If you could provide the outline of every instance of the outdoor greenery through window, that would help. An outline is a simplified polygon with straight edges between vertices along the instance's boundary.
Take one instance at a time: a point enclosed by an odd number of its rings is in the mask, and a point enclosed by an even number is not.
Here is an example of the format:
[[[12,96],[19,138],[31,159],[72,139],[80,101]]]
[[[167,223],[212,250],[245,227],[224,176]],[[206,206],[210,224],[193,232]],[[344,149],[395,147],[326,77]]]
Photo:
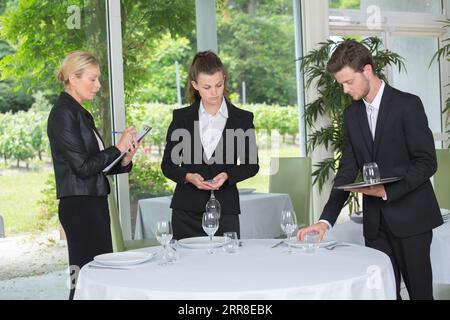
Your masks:
[[[238,187],[249,187],[264,192],[268,191],[270,156],[299,156],[298,115],[296,89],[294,36],[294,23],[291,0],[222,0],[216,2],[216,14],[219,55],[229,71],[230,99],[238,107],[252,111],[255,117],[254,122],[258,135],[258,142],[261,170],[257,176],[242,183]],[[135,158],[136,164],[130,174],[130,195],[132,223],[133,227],[139,199],[169,194],[173,191],[174,183],[163,176],[160,167],[166,133],[172,118],[172,109],[188,106],[185,96],[188,68],[197,49],[195,26],[195,1],[180,0],[169,5],[164,1],[122,1],[122,22],[127,123],[140,129],[146,123],[154,128]],[[164,11],[164,20],[158,15]]]
[[[101,63],[101,80],[102,88],[93,103],[86,103],[85,107],[92,112],[106,145],[111,145],[111,122],[110,118],[106,29],[106,9],[104,1],[87,0],[44,1],[32,0],[3,0],[0,4],[0,155],[2,160],[0,166],[0,213],[4,219],[6,235],[58,228],[56,191],[46,130],[48,114],[53,104],[64,87],[56,81],[56,72],[62,60],[72,50],[84,50],[93,52]]]

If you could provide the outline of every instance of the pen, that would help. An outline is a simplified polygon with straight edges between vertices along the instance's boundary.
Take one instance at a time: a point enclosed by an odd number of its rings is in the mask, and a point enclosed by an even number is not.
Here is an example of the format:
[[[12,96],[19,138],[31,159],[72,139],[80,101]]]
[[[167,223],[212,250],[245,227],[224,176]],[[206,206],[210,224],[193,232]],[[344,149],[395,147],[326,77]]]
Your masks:
[[[121,134],[124,132],[122,131],[112,131],[113,134]]]

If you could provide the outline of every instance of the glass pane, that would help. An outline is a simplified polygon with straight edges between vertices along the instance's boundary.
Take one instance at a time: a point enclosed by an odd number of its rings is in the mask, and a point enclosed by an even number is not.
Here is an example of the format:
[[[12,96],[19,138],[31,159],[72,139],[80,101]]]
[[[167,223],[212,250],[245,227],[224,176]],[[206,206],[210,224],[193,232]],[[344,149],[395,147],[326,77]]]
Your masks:
[[[299,156],[298,133],[298,115],[296,89],[294,25],[292,0],[262,1],[230,1],[218,8],[217,14],[219,55],[230,72],[231,100],[238,107],[252,111],[255,117],[254,122],[257,132],[257,138],[260,166],[260,171],[256,176],[240,183],[238,188],[249,187],[261,192],[268,192],[269,179],[270,157],[278,157]]]
[[[42,1],[8,0],[0,0],[0,26],[1,32],[0,51],[0,156],[2,160],[0,167],[0,213],[3,217],[6,237],[13,237],[20,233],[39,234],[43,232],[48,233],[48,239],[42,242],[59,241],[60,230],[57,212],[58,208],[51,159],[46,130],[48,114],[63,87],[56,79],[55,74],[63,59],[70,51],[79,50],[89,51],[95,54],[101,63],[101,80],[102,88],[95,99],[94,103],[86,103],[85,107],[91,111],[107,146],[111,144],[111,132],[108,73],[106,33],[106,12],[105,1],[90,0]],[[45,251],[45,269],[39,257],[28,254],[30,260],[36,259],[36,264],[31,269],[29,263],[19,257],[21,248],[17,248],[13,265],[3,264],[0,268],[0,279],[5,280],[4,273],[26,276],[49,272],[56,265],[62,270],[61,259],[67,259],[67,248],[62,257],[59,253],[53,254],[53,250],[61,246],[50,245]],[[52,299],[67,299],[65,291],[63,296],[46,297]],[[27,238],[33,239],[33,248],[36,242],[33,235]],[[2,260],[12,261],[2,254]],[[5,270],[13,266],[18,270]],[[34,250],[36,255],[43,252],[39,250]]]
[[[442,14],[442,0],[429,0],[425,1],[421,0],[397,0],[393,1],[389,0],[329,0],[330,8],[337,9],[360,9],[365,12],[368,7],[372,5],[378,6],[384,11],[411,12],[423,13]]]
[[[330,8],[335,9],[359,9],[360,7],[360,0],[329,0],[329,4]]]
[[[138,201],[145,198],[168,195],[173,192],[175,184],[164,176],[160,168],[167,130],[172,119],[172,110],[186,105],[184,97],[184,93],[187,77],[187,70],[196,49],[195,30],[195,1],[176,0],[172,1],[162,0],[143,1],[123,0],[121,4],[122,16],[123,51],[127,124],[136,128],[138,133],[145,124],[153,128],[150,134],[146,136],[142,146],[133,160],[135,164],[129,176],[132,235],[134,232]]]
[[[407,73],[403,72],[399,74],[395,69],[393,73],[393,85],[400,90],[409,92],[418,95],[422,100],[428,119],[430,129],[434,132],[441,132],[441,107],[440,84],[439,65],[435,61],[429,68],[429,63],[431,58],[438,48],[438,42],[436,38],[393,37],[391,43],[391,50],[397,53],[405,59]]]

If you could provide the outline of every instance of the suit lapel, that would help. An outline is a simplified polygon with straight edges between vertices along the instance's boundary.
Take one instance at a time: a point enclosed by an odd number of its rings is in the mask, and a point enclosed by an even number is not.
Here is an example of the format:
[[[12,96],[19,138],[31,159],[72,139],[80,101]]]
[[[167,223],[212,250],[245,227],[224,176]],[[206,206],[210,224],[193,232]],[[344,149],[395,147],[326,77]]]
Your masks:
[[[358,103],[357,112],[358,121],[362,134],[363,139],[371,156],[373,155],[373,140],[369,125],[366,109],[364,102],[362,100],[357,102]]]
[[[204,150],[201,142],[199,126],[199,115],[198,115],[200,104],[200,100],[196,100],[190,107],[190,112],[187,113],[184,120],[185,124],[185,128],[187,128],[190,133],[191,137],[191,160],[193,164],[198,164],[203,162],[203,156]]]
[[[377,119],[377,123],[375,133],[374,148],[374,152],[373,156],[374,160],[378,152],[380,143],[383,133],[387,119],[391,109],[389,105],[390,100],[392,93],[392,88],[386,83],[383,94]]]

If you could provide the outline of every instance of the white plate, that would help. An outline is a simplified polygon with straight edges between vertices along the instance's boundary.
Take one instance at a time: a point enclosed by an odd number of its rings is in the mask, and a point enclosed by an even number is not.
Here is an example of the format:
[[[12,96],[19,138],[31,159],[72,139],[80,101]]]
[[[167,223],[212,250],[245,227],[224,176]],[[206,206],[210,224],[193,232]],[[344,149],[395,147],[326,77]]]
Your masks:
[[[180,239],[178,242],[179,245],[186,248],[195,249],[205,249],[209,248],[210,244],[210,238],[208,237],[190,237],[192,238],[188,238]],[[219,236],[215,236],[214,238],[213,236],[213,247],[219,247],[224,245],[224,237]]]
[[[94,257],[94,261],[99,264],[103,265],[112,266],[122,266],[139,264],[149,260],[155,256],[155,253],[141,252],[130,252],[126,251],[122,252],[103,254]]]
[[[322,247],[328,246],[337,242],[334,238],[328,236],[324,236],[324,237],[321,242],[317,244],[317,247],[321,248]],[[296,247],[303,248],[307,246],[307,244],[303,241],[299,241],[295,239],[291,239],[289,240],[285,240],[285,243],[289,243],[292,247]]]
[[[253,193],[253,192],[257,190],[254,188],[240,188],[242,189],[238,189],[238,191],[240,195]]]

